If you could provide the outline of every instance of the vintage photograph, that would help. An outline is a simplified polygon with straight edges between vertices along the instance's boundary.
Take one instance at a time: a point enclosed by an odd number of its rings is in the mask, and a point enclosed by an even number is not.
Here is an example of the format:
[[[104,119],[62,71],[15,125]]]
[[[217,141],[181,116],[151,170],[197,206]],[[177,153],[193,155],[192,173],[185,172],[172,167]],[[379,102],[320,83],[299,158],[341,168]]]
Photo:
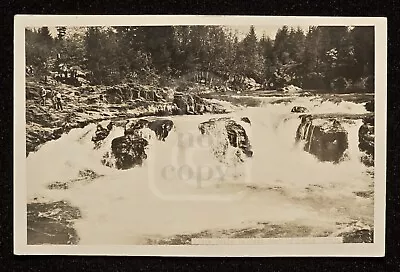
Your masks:
[[[24,26],[24,55],[25,159],[25,163],[26,245],[108,246],[159,245],[199,246],[206,245],[339,244],[375,244],[376,183],[385,183],[384,177],[377,178],[375,152],[376,96],[386,96],[386,89],[378,88],[376,72],[376,30],[374,24],[329,25],[293,20],[286,24],[266,19],[250,22],[230,20],[223,24],[189,24],[153,25],[127,24],[87,25],[49,24]]]

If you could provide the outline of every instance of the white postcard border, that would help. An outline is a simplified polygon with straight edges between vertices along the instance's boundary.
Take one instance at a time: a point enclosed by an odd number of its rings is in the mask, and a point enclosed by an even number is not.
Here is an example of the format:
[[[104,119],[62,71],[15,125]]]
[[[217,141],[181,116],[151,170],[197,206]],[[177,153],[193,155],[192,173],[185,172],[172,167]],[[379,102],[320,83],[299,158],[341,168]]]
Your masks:
[[[387,88],[387,19],[382,17],[317,17],[271,16],[219,16],[197,15],[52,15],[16,15],[14,21],[14,255],[112,255],[147,256],[250,256],[258,257],[272,256],[352,256],[379,257],[385,255],[385,219],[386,165],[386,110]],[[362,25],[375,26],[375,102],[375,206],[374,243],[368,244],[320,244],[232,245],[189,245],[167,246],[158,245],[108,246],[98,245],[94,246],[72,245],[65,246],[53,245],[27,245],[26,167],[25,102],[25,26],[83,26],[120,25],[244,25],[298,25],[302,24],[317,25]]]

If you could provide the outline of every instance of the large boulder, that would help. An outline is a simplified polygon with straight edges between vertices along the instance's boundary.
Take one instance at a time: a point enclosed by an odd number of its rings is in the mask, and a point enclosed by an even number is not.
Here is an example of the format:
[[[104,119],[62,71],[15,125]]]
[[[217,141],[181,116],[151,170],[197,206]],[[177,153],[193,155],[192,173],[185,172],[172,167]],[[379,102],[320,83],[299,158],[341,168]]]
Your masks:
[[[303,113],[308,112],[308,109],[304,107],[300,106],[294,106],[291,110],[292,113]]]
[[[375,137],[374,132],[374,116],[370,116],[363,119],[363,123],[360,128],[358,132],[359,142],[358,148],[364,153],[361,159],[364,164],[368,166],[373,166],[374,164],[374,141]]]
[[[216,142],[219,146],[213,151],[217,158],[223,159],[229,146],[233,147],[238,151],[236,154],[239,159],[243,161],[242,155],[245,155],[245,157],[252,157],[253,153],[251,145],[247,134],[243,126],[236,121],[230,118],[213,118],[208,121],[201,123],[198,127],[202,135],[210,135],[214,137],[217,141]]]
[[[93,135],[91,140],[96,144],[94,145],[98,145],[98,143],[106,138],[109,134],[113,127],[113,124],[110,120],[110,122],[105,129],[101,124],[98,124],[95,133],[95,135]]]
[[[137,120],[131,120],[127,122],[125,126],[124,135],[135,135],[139,137],[143,137],[142,130],[145,129],[149,129],[154,132],[157,138],[158,139],[164,142],[169,133],[172,129],[174,125],[173,121],[166,119],[157,119],[153,121],[149,121],[145,119],[139,119]]]
[[[114,139],[111,144],[111,154],[107,153],[103,158],[102,163],[108,166],[123,170],[142,165],[143,161],[148,158],[145,149],[148,144],[147,140],[144,139],[135,135],[123,135],[125,136],[118,137]]]
[[[317,157],[321,161],[326,161],[335,163],[339,163],[344,158],[348,145],[348,133],[336,119],[313,119],[311,115],[303,115],[301,118],[301,122],[296,133],[296,142],[302,141],[304,144],[304,150]]]
[[[148,127],[152,130],[153,130],[159,140],[164,141],[167,137],[169,133],[172,129],[174,126],[174,125],[173,121],[165,119],[158,119],[149,123],[148,122]]]

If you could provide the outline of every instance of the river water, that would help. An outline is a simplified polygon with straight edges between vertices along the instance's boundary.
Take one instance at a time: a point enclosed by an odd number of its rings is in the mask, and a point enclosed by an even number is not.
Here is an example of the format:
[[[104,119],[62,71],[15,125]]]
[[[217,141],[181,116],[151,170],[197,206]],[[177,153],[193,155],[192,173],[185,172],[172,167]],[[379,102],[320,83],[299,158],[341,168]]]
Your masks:
[[[147,151],[148,158],[143,165],[127,170],[119,170],[104,166],[101,162],[103,155],[110,150],[111,142],[114,138],[123,135],[123,128],[115,127],[99,148],[95,149],[91,139],[96,129],[96,123],[81,129],[75,129],[55,141],[48,142],[27,157],[28,206],[33,203],[50,203],[62,200],[79,209],[81,217],[73,221],[73,227],[79,237],[79,244],[146,244],[152,239],[161,239],[178,235],[199,233],[205,231],[213,232],[246,229],[263,224],[271,224],[282,227],[287,236],[295,225],[310,229],[304,236],[336,236],[349,228],[373,228],[373,197],[362,197],[362,192],[373,191],[373,168],[361,164],[358,146],[358,130],[362,123],[361,118],[341,122],[348,132],[349,144],[346,160],[338,164],[320,161],[303,150],[301,145],[295,145],[295,134],[300,121],[297,114],[289,112],[293,106],[305,106],[313,113],[338,113],[359,114],[366,113],[363,104],[346,101],[335,103],[315,97],[298,97],[287,103],[270,103],[279,98],[265,97],[260,107],[235,108],[232,112],[224,115],[238,120],[242,117],[249,117],[251,124],[241,123],[248,134],[254,155],[241,162],[235,161],[234,150],[229,150],[224,160],[219,162],[212,152],[220,143],[200,135],[198,124],[220,115],[175,116],[166,118],[173,120],[175,127],[164,142],[151,137]],[[96,175],[89,179],[79,179],[79,171],[89,170]],[[67,189],[49,189],[48,185],[56,182],[69,184]],[[49,210],[37,216],[48,216]]]

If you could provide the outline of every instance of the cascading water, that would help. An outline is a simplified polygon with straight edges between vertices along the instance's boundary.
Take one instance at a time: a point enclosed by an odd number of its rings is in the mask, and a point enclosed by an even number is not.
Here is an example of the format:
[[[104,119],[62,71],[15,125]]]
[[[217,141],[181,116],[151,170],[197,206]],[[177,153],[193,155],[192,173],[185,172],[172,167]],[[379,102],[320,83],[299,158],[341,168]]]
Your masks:
[[[321,162],[314,156],[304,151],[302,144],[295,145],[295,134],[300,122],[299,114],[289,112],[293,106],[305,106],[312,113],[365,113],[364,105],[344,101],[338,104],[328,101],[300,97],[289,103],[270,104],[271,98],[264,98],[263,107],[239,109],[226,115],[237,120],[245,116],[251,120],[251,124],[240,122],[247,132],[254,154],[240,163],[235,156],[236,148],[229,147],[224,160],[217,159],[214,152],[222,143],[210,139],[200,133],[198,127],[200,123],[221,115],[206,115],[169,117],[174,123],[174,128],[164,142],[149,134],[149,145],[146,151],[148,157],[142,166],[126,170],[118,170],[104,165],[100,162],[105,153],[110,151],[111,140],[124,134],[122,127],[114,127],[96,150],[91,140],[96,128],[95,124],[71,131],[57,140],[46,143],[40,150],[27,157],[28,203],[65,200],[80,210],[83,217],[75,221],[74,227],[77,231],[81,244],[136,244],[147,243],[150,238],[163,237],[200,232],[204,230],[246,228],[264,222],[280,225],[291,224],[303,225],[322,232],[337,234],[341,225],[357,221],[369,226],[373,226],[373,199],[359,197],[354,193],[371,190],[373,179],[367,172],[368,168],[360,162],[360,153],[358,147],[358,131],[362,120],[342,121],[348,133],[349,146],[344,160],[337,164]],[[87,168],[98,175],[89,182],[81,182],[77,177],[81,171]],[[49,189],[48,185],[55,182],[70,183],[67,190]]]

